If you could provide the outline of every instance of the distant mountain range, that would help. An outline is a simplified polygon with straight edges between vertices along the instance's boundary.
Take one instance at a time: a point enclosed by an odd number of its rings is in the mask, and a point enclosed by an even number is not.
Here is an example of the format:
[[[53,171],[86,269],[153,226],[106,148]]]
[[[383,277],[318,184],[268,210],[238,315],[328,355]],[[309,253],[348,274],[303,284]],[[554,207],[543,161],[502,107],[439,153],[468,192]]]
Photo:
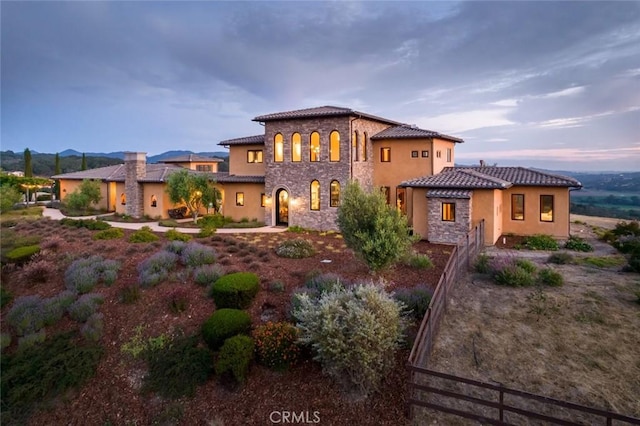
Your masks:
[[[196,152],[185,150],[172,150],[160,154],[146,157],[149,163],[156,163],[159,161],[169,158],[185,155],[193,154],[206,157],[213,157],[224,158],[228,157],[228,152],[224,151],[208,152]],[[84,153],[86,157],[99,157],[114,158],[124,160],[124,151],[116,151],[118,152],[102,153],[93,153],[88,152]],[[72,149],[67,149],[58,153],[62,157],[79,156],[81,157],[83,153]]]

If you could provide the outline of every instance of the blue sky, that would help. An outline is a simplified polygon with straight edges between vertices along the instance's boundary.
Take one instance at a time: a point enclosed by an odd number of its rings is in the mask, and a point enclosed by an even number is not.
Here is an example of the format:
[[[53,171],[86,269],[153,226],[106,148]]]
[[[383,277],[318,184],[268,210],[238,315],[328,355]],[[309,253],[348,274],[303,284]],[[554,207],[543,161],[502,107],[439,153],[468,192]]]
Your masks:
[[[262,126],[250,120],[257,115],[323,105],[343,106],[463,138],[466,143],[456,146],[457,163],[468,164],[482,160],[500,165],[521,165],[575,171],[640,170],[640,2],[100,2],[1,2],[1,150],[55,152],[70,148],[86,152],[133,150],[157,154],[167,150],[219,151],[220,140],[262,133]]]

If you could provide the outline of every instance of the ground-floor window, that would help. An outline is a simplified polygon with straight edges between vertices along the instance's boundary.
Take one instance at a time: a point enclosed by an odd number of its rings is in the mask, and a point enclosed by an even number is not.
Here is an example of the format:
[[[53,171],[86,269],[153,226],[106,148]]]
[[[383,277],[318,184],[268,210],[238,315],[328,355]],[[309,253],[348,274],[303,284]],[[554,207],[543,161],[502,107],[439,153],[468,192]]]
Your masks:
[[[125,193],[121,193],[120,200],[121,198],[121,205],[126,205],[126,197]]]
[[[554,195],[540,195],[540,221],[547,222],[553,222],[554,220],[553,214],[554,202]]]
[[[151,207],[157,207],[157,199],[155,195],[152,195],[151,198]]]
[[[311,182],[310,189],[310,209],[313,210],[320,210],[320,185],[319,181],[315,180]]]
[[[524,194],[511,194],[511,220],[524,220]]]
[[[260,204],[261,207],[265,207],[266,205],[266,194],[262,193],[261,192],[260,201],[261,199]]]
[[[330,206],[333,207],[338,207],[340,204],[340,184],[337,180],[333,180],[330,185]]]
[[[450,221],[455,222],[455,203],[447,202],[443,202],[442,205],[442,221]]]
[[[390,204],[390,187],[384,186],[385,187],[381,187],[380,189],[387,204]]]
[[[406,215],[406,189],[402,187],[397,187],[396,190],[396,207],[402,214]]]
[[[236,206],[244,206],[244,193],[242,192],[236,192]]]

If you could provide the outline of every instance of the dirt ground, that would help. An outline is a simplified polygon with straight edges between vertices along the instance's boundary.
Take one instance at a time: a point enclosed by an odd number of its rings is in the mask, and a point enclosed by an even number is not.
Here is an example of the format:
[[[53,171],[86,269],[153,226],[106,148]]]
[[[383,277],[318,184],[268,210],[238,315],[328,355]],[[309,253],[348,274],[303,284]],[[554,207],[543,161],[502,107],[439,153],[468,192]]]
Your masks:
[[[584,265],[544,265],[549,252],[487,249],[489,255],[514,255],[531,259],[540,267],[551,266],[565,277],[565,285],[558,288],[513,288],[498,286],[482,275],[472,274],[455,289],[428,367],[434,370],[487,382],[499,383],[505,386],[640,418],[640,310],[635,292],[640,290],[640,274],[621,272],[621,267],[601,268]],[[572,234],[580,235],[594,245],[596,251],[575,256],[615,256],[615,249],[596,240],[591,226],[572,223]],[[419,424],[471,424],[475,423],[425,409],[419,409]],[[554,411],[554,415],[591,424],[596,420],[592,418],[581,418],[577,414]],[[619,220],[605,221],[585,217],[577,219],[599,226],[614,226]],[[518,416],[504,419],[519,424],[533,424]],[[479,408],[460,403],[457,407],[479,413]],[[452,399],[442,398],[441,403],[453,406]],[[438,379],[431,379],[440,386],[446,385]]]

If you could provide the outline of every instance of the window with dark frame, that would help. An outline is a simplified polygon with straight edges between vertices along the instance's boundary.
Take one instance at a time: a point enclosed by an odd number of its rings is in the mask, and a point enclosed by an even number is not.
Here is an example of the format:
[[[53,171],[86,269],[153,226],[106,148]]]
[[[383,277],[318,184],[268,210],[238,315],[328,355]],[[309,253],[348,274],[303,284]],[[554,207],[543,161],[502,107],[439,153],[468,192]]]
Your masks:
[[[121,193],[121,205],[126,205],[126,197],[125,193]]]
[[[242,192],[236,192],[236,206],[244,206],[244,193]]]
[[[386,186],[382,187],[380,189],[386,201],[386,204],[390,204],[390,187]]]
[[[447,162],[451,162],[452,160],[452,150],[451,148],[447,148],[446,153],[446,160]]]
[[[383,162],[390,162],[391,160],[391,156],[390,151],[391,153],[391,148],[387,147],[382,147],[380,153],[380,161]]]
[[[428,158],[429,156],[429,151],[427,150],[422,150],[421,152],[421,156],[424,158]]]
[[[339,207],[340,203],[340,185],[339,181],[335,180],[333,180],[330,184],[330,207]]]
[[[545,222],[553,222],[554,220],[553,210],[554,206],[554,195],[540,195],[540,221]]]
[[[197,171],[204,172],[212,172],[213,168],[212,165],[197,165],[196,168]]]
[[[511,194],[511,219],[520,221],[524,220],[525,216],[524,211],[525,213],[524,206],[524,194]]]
[[[320,210],[320,184],[318,180],[313,180],[310,185],[310,210],[316,211]]]
[[[266,195],[265,193],[261,193],[260,198],[260,205],[261,207],[265,207],[266,205]]]
[[[247,162],[250,163],[262,163],[263,161],[263,151],[261,150],[248,150],[247,153]]]
[[[152,195],[150,201],[151,199],[151,207],[157,207],[157,197],[154,195]]]
[[[442,221],[456,222],[455,221],[455,203],[449,202],[443,202],[442,205]]]
[[[406,215],[406,188],[402,187],[397,187],[396,190],[396,208],[404,215]]]
[[[416,151],[411,151],[411,157],[413,158],[417,158],[419,157],[419,153],[416,149]]]

